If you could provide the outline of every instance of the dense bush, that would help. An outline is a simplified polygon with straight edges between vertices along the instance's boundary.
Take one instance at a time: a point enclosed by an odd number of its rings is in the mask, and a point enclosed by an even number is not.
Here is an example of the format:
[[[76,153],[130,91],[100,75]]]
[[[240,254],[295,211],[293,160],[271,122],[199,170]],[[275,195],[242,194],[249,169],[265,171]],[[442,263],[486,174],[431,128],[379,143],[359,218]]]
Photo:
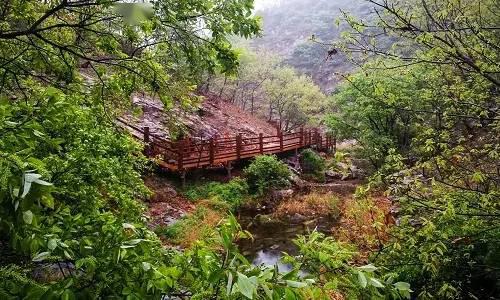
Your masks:
[[[267,190],[272,187],[275,188],[285,187],[289,184],[289,180],[291,173],[286,164],[278,160],[276,156],[272,155],[263,155],[255,158],[255,159],[244,171],[245,176],[246,176],[250,192],[262,195]]]
[[[220,200],[226,202],[230,205],[232,209],[238,208],[244,201],[247,196],[248,198],[248,186],[245,180],[240,178],[235,178],[230,181],[226,183],[215,182],[211,182],[203,185],[190,188],[184,193],[186,197],[192,201],[203,199],[215,199]]]
[[[326,166],[325,159],[318,154],[318,153],[311,149],[306,149],[301,152],[300,158],[300,162],[303,172],[318,181],[324,181],[326,175],[324,174]]]

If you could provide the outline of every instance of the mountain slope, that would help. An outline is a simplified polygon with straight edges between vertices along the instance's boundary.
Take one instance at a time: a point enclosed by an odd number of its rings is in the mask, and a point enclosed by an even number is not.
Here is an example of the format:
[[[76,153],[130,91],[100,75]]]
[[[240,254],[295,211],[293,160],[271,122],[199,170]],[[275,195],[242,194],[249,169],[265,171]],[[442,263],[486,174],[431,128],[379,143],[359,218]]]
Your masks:
[[[344,55],[340,54],[328,58],[329,46],[311,41],[311,36],[315,36],[315,40],[330,43],[340,38],[342,31],[347,29],[345,24],[337,27],[334,21],[342,15],[341,10],[346,11],[362,19],[371,19],[373,10],[367,2],[360,0],[341,0],[337,1],[327,0],[291,0],[276,2],[272,5],[265,6],[266,2],[261,0],[256,7],[264,7],[256,13],[263,18],[263,37],[253,40],[253,47],[262,48],[279,54],[285,58],[285,63],[294,67],[299,71],[312,77],[316,84],[320,85],[324,91],[330,92],[341,79],[336,73],[344,73],[352,71],[354,67],[349,63]]]

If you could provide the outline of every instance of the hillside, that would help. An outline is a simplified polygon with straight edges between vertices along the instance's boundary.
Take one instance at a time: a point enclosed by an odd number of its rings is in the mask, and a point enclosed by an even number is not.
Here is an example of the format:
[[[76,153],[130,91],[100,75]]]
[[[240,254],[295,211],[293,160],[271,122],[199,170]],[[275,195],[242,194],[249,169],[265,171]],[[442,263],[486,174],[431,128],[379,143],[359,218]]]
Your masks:
[[[325,0],[289,0],[265,6],[266,1],[261,1],[260,10],[256,13],[263,18],[263,37],[253,40],[253,46],[275,52],[285,58],[285,63],[291,65],[299,71],[312,77],[315,82],[326,92],[330,92],[342,78],[334,73],[344,73],[351,72],[355,67],[340,53],[328,59],[329,46],[320,43],[332,43],[340,38],[342,32],[348,28],[344,25],[336,26],[335,22],[341,15],[341,10],[363,19],[371,19],[372,8],[365,1],[359,0],[350,1],[346,0],[335,1]],[[313,35],[320,44],[310,41]]]
[[[158,99],[141,94],[135,94],[133,97],[133,102],[140,111],[139,115],[129,112],[124,115],[123,119],[139,128],[149,127],[151,132],[158,136],[169,138],[172,130],[176,130],[186,133],[191,137],[204,139],[233,137],[240,133],[244,136],[255,136],[261,133],[268,135],[273,135],[276,131],[275,127],[263,120],[256,117],[232,104],[225,101],[212,94],[205,95],[204,99],[197,109],[189,111],[183,111],[177,108],[173,109],[174,113],[165,109],[163,103]]]

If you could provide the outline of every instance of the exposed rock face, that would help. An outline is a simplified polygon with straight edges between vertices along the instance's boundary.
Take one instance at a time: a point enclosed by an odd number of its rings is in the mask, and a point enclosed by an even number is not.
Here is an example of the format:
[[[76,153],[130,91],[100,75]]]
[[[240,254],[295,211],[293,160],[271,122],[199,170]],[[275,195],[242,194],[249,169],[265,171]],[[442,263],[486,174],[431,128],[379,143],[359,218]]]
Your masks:
[[[366,174],[367,173],[363,170],[354,165],[341,162],[337,162],[336,168],[328,170],[325,173],[327,179],[339,179],[344,180],[361,179],[365,178]]]
[[[307,182],[302,179],[298,176],[296,175],[292,175],[290,179],[290,182],[295,186],[300,189],[303,189],[307,184]]]
[[[297,213],[293,214],[295,215],[289,216],[289,218],[288,218],[290,222],[295,223],[299,223],[303,222],[308,218],[303,215]]]

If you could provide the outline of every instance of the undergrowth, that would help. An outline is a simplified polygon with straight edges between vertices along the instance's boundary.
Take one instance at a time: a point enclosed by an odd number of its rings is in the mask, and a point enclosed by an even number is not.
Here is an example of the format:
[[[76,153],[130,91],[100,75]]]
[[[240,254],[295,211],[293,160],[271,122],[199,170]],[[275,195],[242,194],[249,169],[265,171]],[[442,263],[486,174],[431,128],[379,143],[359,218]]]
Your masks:
[[[154,231],[159,235],[167,239],[172,243],[186,248],[192,246],[197,240],[207,240],[214,236],[216,227],[218,224],[227,214],[229,207],[226,203],[218,200],[202,200],[193,213],[179,220],[174,224],[166,226],[160,226]]]
[[[254,161],[246,168],[244,170],[250,192],[257,195],[262,195],[271,188],[279,189],[287,186],[290,184],[289,179],[291,177],[291,173],[286,164],[278,160],[277,156],[271,155],[262,155],[256,157]]]
[[[278,205],[274,214],[278,217],[283,217],[291,215],[298,214],[308,217],[325,216],[336,218],[340,216],[340,200],[337,196],[330,193],[322,194],[313,192],[309,194],[294,198],[288,201],[282,202]]]
[[[214,199],[226,202],[230,205],[232,210],[234,210],[241,206],[249,196],[248,185],[244,179],[239,178],[235,178],[226,183],[215,182],[211,182],[201,185],[192,187],[186,190],[183,194],[191,201],[198,201],[204,199]]]
[[[325,170],[326,168],[325,159],[318,154],[318,153],[311,149],[306,149],[301,152],[300,161],[303,172],[303,177],[309,180],[324,182],[325,180]]]

